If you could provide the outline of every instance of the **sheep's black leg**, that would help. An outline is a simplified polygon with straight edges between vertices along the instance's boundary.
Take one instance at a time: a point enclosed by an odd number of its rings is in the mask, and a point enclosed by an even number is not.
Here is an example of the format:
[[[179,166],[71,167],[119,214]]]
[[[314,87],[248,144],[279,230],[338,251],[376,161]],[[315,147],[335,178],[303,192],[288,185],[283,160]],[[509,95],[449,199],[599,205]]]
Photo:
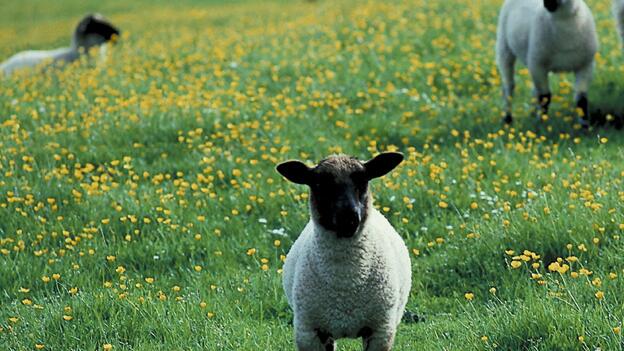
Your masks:
[[[590,118],[588,108],[589,103],[588,102],[587,93],[592,78],[593,72],[593,63],[583,68],[576,72],[575,91],[576,100],[577,108],[577,121],[583,128],[588,128],[590,124]]]
[[[335,349],[335,343],[331,334],[324,332],[320,330],[317,330],[317,335],[321,343],[324,345],[325,351],[334,351]]]
[[[578,119],[578,123],[584,128],[588,128],[589,126],[589,112],[588,108],[589,104],[588,100],[587,95],[586,93],[580,93],[577,97],[577,110],[581,110],[581,114]]]
[[[501,76],[503,89],[504,113],[503,122],[510,125],[513,121],[512,112],[512,100],[515,88],[514,73],[514,67],[516,59],[511,50],[503,39],[499,38],[497,41],[497,61]]]
[[[511,124],[513,122],[513,118],[511,113],[508,112],[504,114],[503,121],[506,124]]]
[[[363,328],[358,334],[359,337],[361,333],[362,334],[364,349],[364,351],[389,351],[393,347],[395,331],[375,332],[369,328]]]

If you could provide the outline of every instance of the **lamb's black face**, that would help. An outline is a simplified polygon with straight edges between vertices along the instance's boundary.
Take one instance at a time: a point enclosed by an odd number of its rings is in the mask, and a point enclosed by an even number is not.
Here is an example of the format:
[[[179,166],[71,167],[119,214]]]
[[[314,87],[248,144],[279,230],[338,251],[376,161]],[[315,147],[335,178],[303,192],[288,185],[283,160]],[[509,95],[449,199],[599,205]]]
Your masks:
[[[383,176],[397,166],[403,159],[403,155],[399,153],[382,153],[368,162],[363,163],[354,158],[346,156],[333,156],[321,161],[315,168],[310,168],[299,161],[288,161],[277,166],[277,171],[291,181],[300,184],[307,184],[310,188],[310,203],[311,213],[313,221],[325,229],[334,233],[340,238],[351,238],[356,234],[366,220],[369,201],[368,183],[371,179]]]
[[[544,5],[546,9],[550,12],[554,12],[558,9],[561,4],[561,0],[544,0]]]
[[[336,157],[324,160],[312,170],[313,180],[310,184],[310,197],[312,213],[318,224],[327,230],[335,232],[338,237],[348,238],[353,236],[367,217],[368,193],[368,180],[366,176],[364,167],[357,159],[342,157]]]
[[[98,45],[100,45],[111,40],[115,37],[119,36],[120,32],[117,28],[98,14],[89,15],[82,19],[76,28],[75,37],[78,46],[88,48]]]

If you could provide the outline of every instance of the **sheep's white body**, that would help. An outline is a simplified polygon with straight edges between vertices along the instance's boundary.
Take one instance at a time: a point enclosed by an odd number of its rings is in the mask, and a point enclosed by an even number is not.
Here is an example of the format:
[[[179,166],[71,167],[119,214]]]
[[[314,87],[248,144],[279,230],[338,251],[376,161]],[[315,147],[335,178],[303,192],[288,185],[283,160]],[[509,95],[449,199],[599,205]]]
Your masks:
[[[624,41],[624,0],[614,0],[613,3],[613,9],[617,24],[618,31],[623,41]]]
[[[53,50],[30,50],[21,52],[14,55],[5,61],[0,66],[0,71],[5,75],[10,75],[18,69],[31,68],[42,65],[45,63],[50,64],[71,62],[79,57],[78,50],[70,47],[65,48],[61,48]]]
[[[293,308],[295,317],[294,326],[298,346],[315,345],[315,330],[321,330],[330,334],[335,338],[350,337],[357,337],[362,328],[367,327],[374,331],[369,346],[370,350],[385,349],[388,340],[392,341],[397,327],[401,320],[408,298],[411,286],[411,265],[408,251],[402,239],[385,217],[370,205],[369,214],[359,234],[349,239],[339,238],[310,221],[292,247],[285,262],[283,273],[283,284],[289,304]]]
[[[578,99],[587,92],[593,74],[594,56],[598,49],[598,40],[592,13],[583,0],[566,0],[565,8],[553,13],[547,11],[542,0],[506,0],[502,8],[499,18],[496,49],[497,59],[503,82],[503,89],[507,112],[511,112],[511,98],[514,88],[514,66],[517,58],[528,67],[535,86],[535,92],[537,96],[550,93],[548,78],[548,72],[574,72],[577,78],[575,88]]]

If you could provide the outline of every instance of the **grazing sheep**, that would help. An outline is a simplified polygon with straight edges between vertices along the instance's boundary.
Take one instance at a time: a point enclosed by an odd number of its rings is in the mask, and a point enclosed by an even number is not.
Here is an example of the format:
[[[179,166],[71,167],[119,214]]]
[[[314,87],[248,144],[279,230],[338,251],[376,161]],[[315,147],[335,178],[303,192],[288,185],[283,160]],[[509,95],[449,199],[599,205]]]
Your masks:
[[[618,31],[621,37],[623,42],[624,42],[624,0],[614,0],[613,3],[613,9],[617,24]]]
[[[592,13],[583,0],[506,0],[502,8],[499,19],[496,50],[498,66],[502,76],[505,105],[505,123],[512,123],[511,102],[514,90],[514,66],[517,58],[528,67],[533,81],[537,100],[538,118],[547,113],[551,97],[548,79],[549,72],[574,72],[576,76],[575,89],[576,107],[582,111],[578,120],[584,127],[588,127],[588,103],[587,92],[592,78],[594,63],[594,56],[598,49],[598,40]]]
[[[283,284],[287,299],[294,312],[295,339],[298,350],[335,350],[335,339],[363,337],[364,350],[391,350],[397,328],[401,320],[411,287],[411,265],[407,248],[399,235],[383,215],[372,206],[372,200],[368,190],[368,182],[372,179],[385,175],[402,162],[404,156],[399,153],[383,153],[364,163],[347,156],[332,156],[323,160],[315,168],[310,168],[300,161],[288,161],[277,166],[277,171],[290,181],[310,186],[310,207],[311,219],[290,250],[285,263],[283,273]]]
[[[52,64],[65,63],[71,62],[79,58],[81,54],[88,53],[90,48],[99,46],[111,40],[119,35],[119,30],[113,26],[99,14],[92,14],[84,17],[77,26],[73,35],[71,46],[69,47],[52,50],[33,50],[21,52],[11,57],[0,65],[0,72],[8,76],[18,69],[34,67],[44,63]]]

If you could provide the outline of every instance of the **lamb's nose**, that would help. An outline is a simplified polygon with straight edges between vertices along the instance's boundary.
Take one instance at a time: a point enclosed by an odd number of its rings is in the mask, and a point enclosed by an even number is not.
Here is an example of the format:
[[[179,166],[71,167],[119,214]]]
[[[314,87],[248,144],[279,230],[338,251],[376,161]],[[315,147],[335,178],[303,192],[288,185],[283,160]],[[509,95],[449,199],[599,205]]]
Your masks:
[[[546,9],[550,12],[553,12],[557,10],[558,6],[558,0],[544,0],[544,5]]]
[[[336,223],[338,235],[345,238],[352,237],[355,233],[359,227],[361,218],[357,211],[343,211],[345,212],[338,213],[336,217]]]

